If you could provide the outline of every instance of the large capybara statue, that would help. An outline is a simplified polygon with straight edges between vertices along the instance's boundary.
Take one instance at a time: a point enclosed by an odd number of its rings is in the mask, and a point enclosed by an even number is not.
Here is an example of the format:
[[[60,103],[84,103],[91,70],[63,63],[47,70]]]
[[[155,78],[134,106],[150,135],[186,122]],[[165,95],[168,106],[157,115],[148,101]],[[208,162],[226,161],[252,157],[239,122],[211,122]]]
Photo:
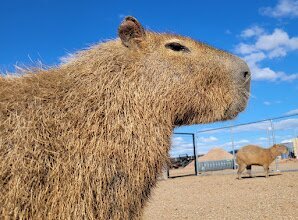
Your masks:
[[[244,110],[249,96],[250,72],[245,62],[233,55],[188,38],[170,34],[163,34],[146,31],[134,17],[126,17],[118,29],[119,38],[99,44],[70,56],[65,62],[58,66],[48,69],[35,69],[18,77],[12,76],[0,77],[0,218],[19,219],[135,219],[141,218],[143,208],[155,184],[162,168],[167,161],[172,131],[175,126],[203,123],[232,119],[240,112]]]
[[[266,179],[269,175],[269,167],[276,157],[282,154],[283,154],[287,153],[287,149],[284,145],[276,144],[271,147],[272,148],[265,149],[258,146],[252,145],[245,146],[240,149],[237,153],[236,157],[236,161],[239,167],[238,168],[238,179],[241,179],[241,174],[244,170],[246,167],[251,177],[251,166],[254,165],[263,166],[266,177]]]

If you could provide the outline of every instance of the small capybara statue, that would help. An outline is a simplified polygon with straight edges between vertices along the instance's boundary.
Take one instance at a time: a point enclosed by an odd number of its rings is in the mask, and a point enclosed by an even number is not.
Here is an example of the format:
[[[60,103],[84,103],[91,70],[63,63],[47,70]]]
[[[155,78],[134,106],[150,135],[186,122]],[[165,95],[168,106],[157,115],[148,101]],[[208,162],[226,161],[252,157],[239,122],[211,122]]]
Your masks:
[[[98,44],[72,55],[61,64],[52,68],[29,70],[19,76],[0,76],[0,219],[140,219],[145,205],[162,169],[167,162],[173,128],[177,126],[211,122],[232,119],[245,109],[249,95],[251,73],[246,63],[238,57],[186,37],[172,34],[155,33],[144,29],[134,17],[126,17],[119,27],[117,39]]]
[[[246,168],[250,176],[251,176],[251,166],[254,165],[263,166],[266,178],[269,176],[269,167],[276,157],[282,154],[283,154],[287,153],[287,149],[285,145],[276,144],[271,147],[272,148],[265,149],[258,146],[252,145],[245,146],[243,147],[237,152],[236,157],[236,161],[239,167],[238,168],[238,179],[241,179],[241,174],[244,170]]]

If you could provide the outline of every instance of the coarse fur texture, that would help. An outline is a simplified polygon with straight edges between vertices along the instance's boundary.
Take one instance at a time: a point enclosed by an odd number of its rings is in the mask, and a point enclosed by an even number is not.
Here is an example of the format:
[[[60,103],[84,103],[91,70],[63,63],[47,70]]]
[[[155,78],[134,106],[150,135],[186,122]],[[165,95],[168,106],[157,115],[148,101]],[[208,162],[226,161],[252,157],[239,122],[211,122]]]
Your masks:
[[[13,219],[140,219],[142,210],[162,167],[167,163],[172,129],[176,126],[210,122],[231,119],[245,109],[249,93],[250,73],[246,63],[232,55],[188,38],[175,35],[154,33],[144,30],[138,21],[132,17],[126,17],[119,28],[119,38],[100,44],[79,52],[59,66],[45,70],[30,71],[19,77],[0,77],[0,216]]]
[[[283,154],[287,153],[287,149],[285,145],[276,144],[271,147],[272,148],[265,149],[258,146],[253,145],[249,145],[241,148],[237,153],[236,157],[236,161],[239,167],[238,168],[238,179],[241,179],[241,174],[244,170],[246,167],[248,171],[250,176],[252,175],[251,172],[251,166],[254,165],[263,166],[266,177],[266,179],[269,175],[269,167],[276,157],[282,154]]]

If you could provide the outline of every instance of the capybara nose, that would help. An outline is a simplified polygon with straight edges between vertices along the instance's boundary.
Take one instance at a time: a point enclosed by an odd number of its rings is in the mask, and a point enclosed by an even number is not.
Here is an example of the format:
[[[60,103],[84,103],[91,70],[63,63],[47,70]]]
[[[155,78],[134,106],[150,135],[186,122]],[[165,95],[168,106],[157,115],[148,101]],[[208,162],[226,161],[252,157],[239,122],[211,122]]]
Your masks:
[[[240,87],[245,88],[249,91],[251,76],[251,72],[247,64],[247,63],[240,59],[241,58],[236,57],[235,59],[236,59],[234,63],[233,61],[234,67],[234,76],[237,83]]]
[[[243,71],[242,72],[240,76],[242,79],[243,85],[248,92],[250,89],[250,88],[251,72],[248,70],[250,69]]]

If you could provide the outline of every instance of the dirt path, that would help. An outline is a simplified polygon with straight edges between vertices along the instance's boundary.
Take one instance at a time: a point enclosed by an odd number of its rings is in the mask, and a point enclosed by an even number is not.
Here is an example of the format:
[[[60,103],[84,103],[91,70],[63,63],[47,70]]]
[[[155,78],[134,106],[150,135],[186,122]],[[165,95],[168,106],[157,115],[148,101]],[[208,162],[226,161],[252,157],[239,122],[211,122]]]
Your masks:
[[[272,175],[267,179],[261,174],[254,178],[244,178],[241,180],[236,180],[236,175],[191,176],[159,181],[158,186],[153,191],[152,198],[145,210],[144,217],[145,220],[190,219],[271,219],[298,219],[298,172],[290,172],[279,175]]]

